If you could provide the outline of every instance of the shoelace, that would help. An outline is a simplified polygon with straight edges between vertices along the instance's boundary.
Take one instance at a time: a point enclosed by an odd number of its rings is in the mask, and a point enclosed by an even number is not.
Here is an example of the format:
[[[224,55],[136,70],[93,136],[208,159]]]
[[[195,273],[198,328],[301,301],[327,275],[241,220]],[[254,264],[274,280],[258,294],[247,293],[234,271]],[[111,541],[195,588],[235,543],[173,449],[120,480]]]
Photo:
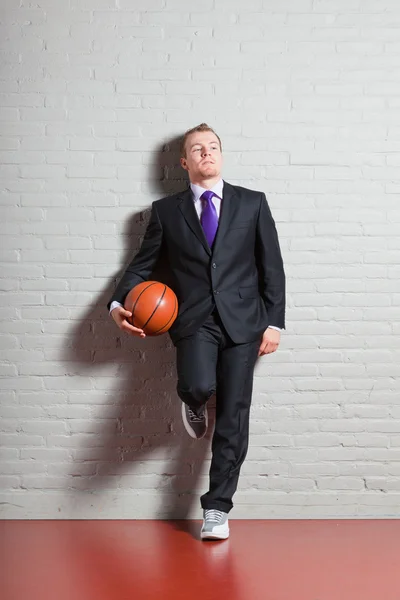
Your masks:
[[[205,513],[205,517],[207,521],[208,520],[214,521],[218,523],[222,521],[224,514],[223,512],[215,509],[206,509]]]
[[[201,416],[196,415],[189,407],[188,409],[189,417],[190,421],[195,422],[200,422],[204,420],[205,416],[204,412]]]

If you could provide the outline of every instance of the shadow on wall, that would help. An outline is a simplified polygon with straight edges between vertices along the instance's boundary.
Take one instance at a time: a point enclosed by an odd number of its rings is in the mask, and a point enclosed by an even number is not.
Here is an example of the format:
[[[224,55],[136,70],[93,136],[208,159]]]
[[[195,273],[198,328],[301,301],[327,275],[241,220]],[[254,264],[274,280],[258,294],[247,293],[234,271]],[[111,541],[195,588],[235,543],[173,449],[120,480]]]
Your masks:
[[[138,249],[147,224],[149,210],[134,214],[127,223],[123,238],[127,242],[121,270],[105,287],[93,304],[73,327],[63,357],[66,362],[75,364],[72,372],[84,379],[84,391],[72,392],[74,407],[81,405],[82,419],[70,420],[72,434],[70,444],[72,463],[68,471],[68,491],[77,490],[82,493],[82,502],[74,500],[70,516],[88,515],[90,511],[84,511],[83,504],[93,502],[95,495],[114,493],[116,499],[131,490],[128,501],[132,504],[137,493],[137,510],[133,506],[128,516],[142,517],[144,503],[149,502],[149,495],[159,508],[155,510],[154,518],[169,519],[186,519],[193,503],[200,501],[192,493],[209,450],[210,432],[201,442],[188,437],[181,420],[181,402],[176,392],[176,374],[175,349],[168,334],[142,339],[130,336],[120,331],[109,315],[106,306],[120,277]],[[160,198],[187,188],[187,182],[184,171],[179,164],[179,140],[175,139],[157,148],[150,175],[151,182],[156,182]],[[169,282],[163,258],[150,278]],[[212,411],[209,432],[213,430],[214,411]],[[121,518],[127,514],[121,506]]]

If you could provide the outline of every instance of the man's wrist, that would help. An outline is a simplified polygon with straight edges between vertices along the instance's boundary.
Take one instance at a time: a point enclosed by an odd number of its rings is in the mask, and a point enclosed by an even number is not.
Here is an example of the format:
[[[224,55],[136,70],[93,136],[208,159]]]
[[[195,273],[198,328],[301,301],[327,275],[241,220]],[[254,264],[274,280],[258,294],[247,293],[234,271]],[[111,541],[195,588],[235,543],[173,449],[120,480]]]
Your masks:
[[[110,306],[109,313],[110,315],[113,309],[119,306],[122,306],[122,304],[117,301],[113,301]]]

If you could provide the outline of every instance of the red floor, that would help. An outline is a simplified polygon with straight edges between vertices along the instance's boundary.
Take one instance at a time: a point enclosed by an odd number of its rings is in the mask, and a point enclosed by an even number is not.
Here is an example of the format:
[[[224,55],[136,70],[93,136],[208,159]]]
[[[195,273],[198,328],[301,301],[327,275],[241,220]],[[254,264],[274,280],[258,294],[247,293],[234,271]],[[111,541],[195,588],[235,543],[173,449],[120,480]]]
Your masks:
[[[400,600],[400,520],[232,520],[230,524],[231,534],[227,541],[199,541],[199,521],[0,521],[0,596],[1,600],[154,600],[215,600]]]

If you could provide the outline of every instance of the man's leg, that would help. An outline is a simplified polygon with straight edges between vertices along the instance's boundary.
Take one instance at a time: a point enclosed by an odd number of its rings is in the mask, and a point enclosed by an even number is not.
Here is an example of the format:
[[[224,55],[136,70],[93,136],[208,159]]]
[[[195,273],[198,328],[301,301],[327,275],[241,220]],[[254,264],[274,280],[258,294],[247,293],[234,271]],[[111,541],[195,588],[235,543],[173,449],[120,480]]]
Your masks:
[[[218,348],[221,334],[213,316],[211,314],[205,323],[193,334],[179,340],[176,344],[176,362],[178,379],[177,386],[177,392],[181,400],[186,404],[196,413],[203,408],[207,401],[216,390],[216,371],[218,359]]]
[[[247,453],[249,434],[249,418],[253,384],[254,368],[257,360],[261,339],[250,343],[235,345],[227,340],[225,335],[226,345],[220,351],[220,358],[217,369],[216,412],[216,418],[215,429],[212,441],[212,459],[210,469],[210,490],[200,498],[203,509],[215,509],[228,513],[233,506],[232,498],[237,488],[240,469]]]

